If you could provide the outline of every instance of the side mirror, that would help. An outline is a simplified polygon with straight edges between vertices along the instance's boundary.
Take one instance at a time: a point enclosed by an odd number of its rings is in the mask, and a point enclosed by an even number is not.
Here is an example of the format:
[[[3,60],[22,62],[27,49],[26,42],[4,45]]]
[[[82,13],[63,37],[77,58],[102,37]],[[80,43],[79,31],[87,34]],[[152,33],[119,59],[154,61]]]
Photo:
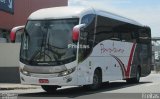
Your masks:
[[[73,42],[78,42],[79,37],[81,29],[81,28],[85,27],[85,24],[79,24],[81,25],[76,25],[74,28],[73,26],[72,37]]]
[[[12,28],[12,29],[10,33],[10,39],[12,43],[14,43],[16,39],[16,35],[17,33],[25,28],[25,26],[19,26]]]

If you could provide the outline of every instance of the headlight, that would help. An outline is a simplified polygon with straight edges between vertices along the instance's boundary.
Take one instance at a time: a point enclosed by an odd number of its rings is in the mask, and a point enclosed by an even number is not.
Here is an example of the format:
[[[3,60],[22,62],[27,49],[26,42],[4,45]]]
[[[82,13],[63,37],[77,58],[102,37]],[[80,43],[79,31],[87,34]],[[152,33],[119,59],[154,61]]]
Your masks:
[[[65,76],[70,74],[75,71],[75,67],[70,69],[69,69],[60,73],[58,76]]]
[[[25,75],[28,76],[30,76],[30,73],[29,72],[24,70],[21,68],[20,67],[20,72]]]

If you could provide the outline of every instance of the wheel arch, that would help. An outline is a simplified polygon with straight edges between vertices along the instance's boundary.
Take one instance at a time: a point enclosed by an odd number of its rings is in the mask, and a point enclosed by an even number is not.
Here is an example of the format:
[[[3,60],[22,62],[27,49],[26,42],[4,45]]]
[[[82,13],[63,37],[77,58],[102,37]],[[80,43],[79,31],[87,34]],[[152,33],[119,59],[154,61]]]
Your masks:
[[[97,70],[98,71],[100,75],[99,75],[101,79],[102,82],[102,75],[103,77],[102,68],[100,67],[96,67],[98,68],[95,68],[94,74]]]

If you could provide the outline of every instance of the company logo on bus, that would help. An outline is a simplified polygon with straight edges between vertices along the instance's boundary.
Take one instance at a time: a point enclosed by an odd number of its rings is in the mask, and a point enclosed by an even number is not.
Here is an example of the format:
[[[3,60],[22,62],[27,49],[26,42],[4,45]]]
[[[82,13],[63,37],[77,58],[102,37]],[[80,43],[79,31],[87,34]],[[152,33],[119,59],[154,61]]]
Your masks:
[[[113,45],[113,48],[105,48],[104,44],[101,43],[100,45],[101,49],[101,54],[106,53],[124,53],[125,50],[120,48],[115,48]]]
[[[73,48],[74,49],[78,48],[85,49],[89,49],[91,47],[88,45],[82,45],[80,44],[79,46],[74,44],[68,44],[68,48]]]

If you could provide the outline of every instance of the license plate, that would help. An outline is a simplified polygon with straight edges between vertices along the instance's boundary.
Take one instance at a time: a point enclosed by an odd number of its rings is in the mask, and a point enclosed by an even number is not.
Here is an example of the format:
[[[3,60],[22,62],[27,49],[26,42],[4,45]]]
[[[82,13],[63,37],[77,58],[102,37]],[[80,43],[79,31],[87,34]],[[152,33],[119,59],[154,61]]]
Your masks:
[[[49,80],[47,79],[39,79],[39,83],[49,83]]]

